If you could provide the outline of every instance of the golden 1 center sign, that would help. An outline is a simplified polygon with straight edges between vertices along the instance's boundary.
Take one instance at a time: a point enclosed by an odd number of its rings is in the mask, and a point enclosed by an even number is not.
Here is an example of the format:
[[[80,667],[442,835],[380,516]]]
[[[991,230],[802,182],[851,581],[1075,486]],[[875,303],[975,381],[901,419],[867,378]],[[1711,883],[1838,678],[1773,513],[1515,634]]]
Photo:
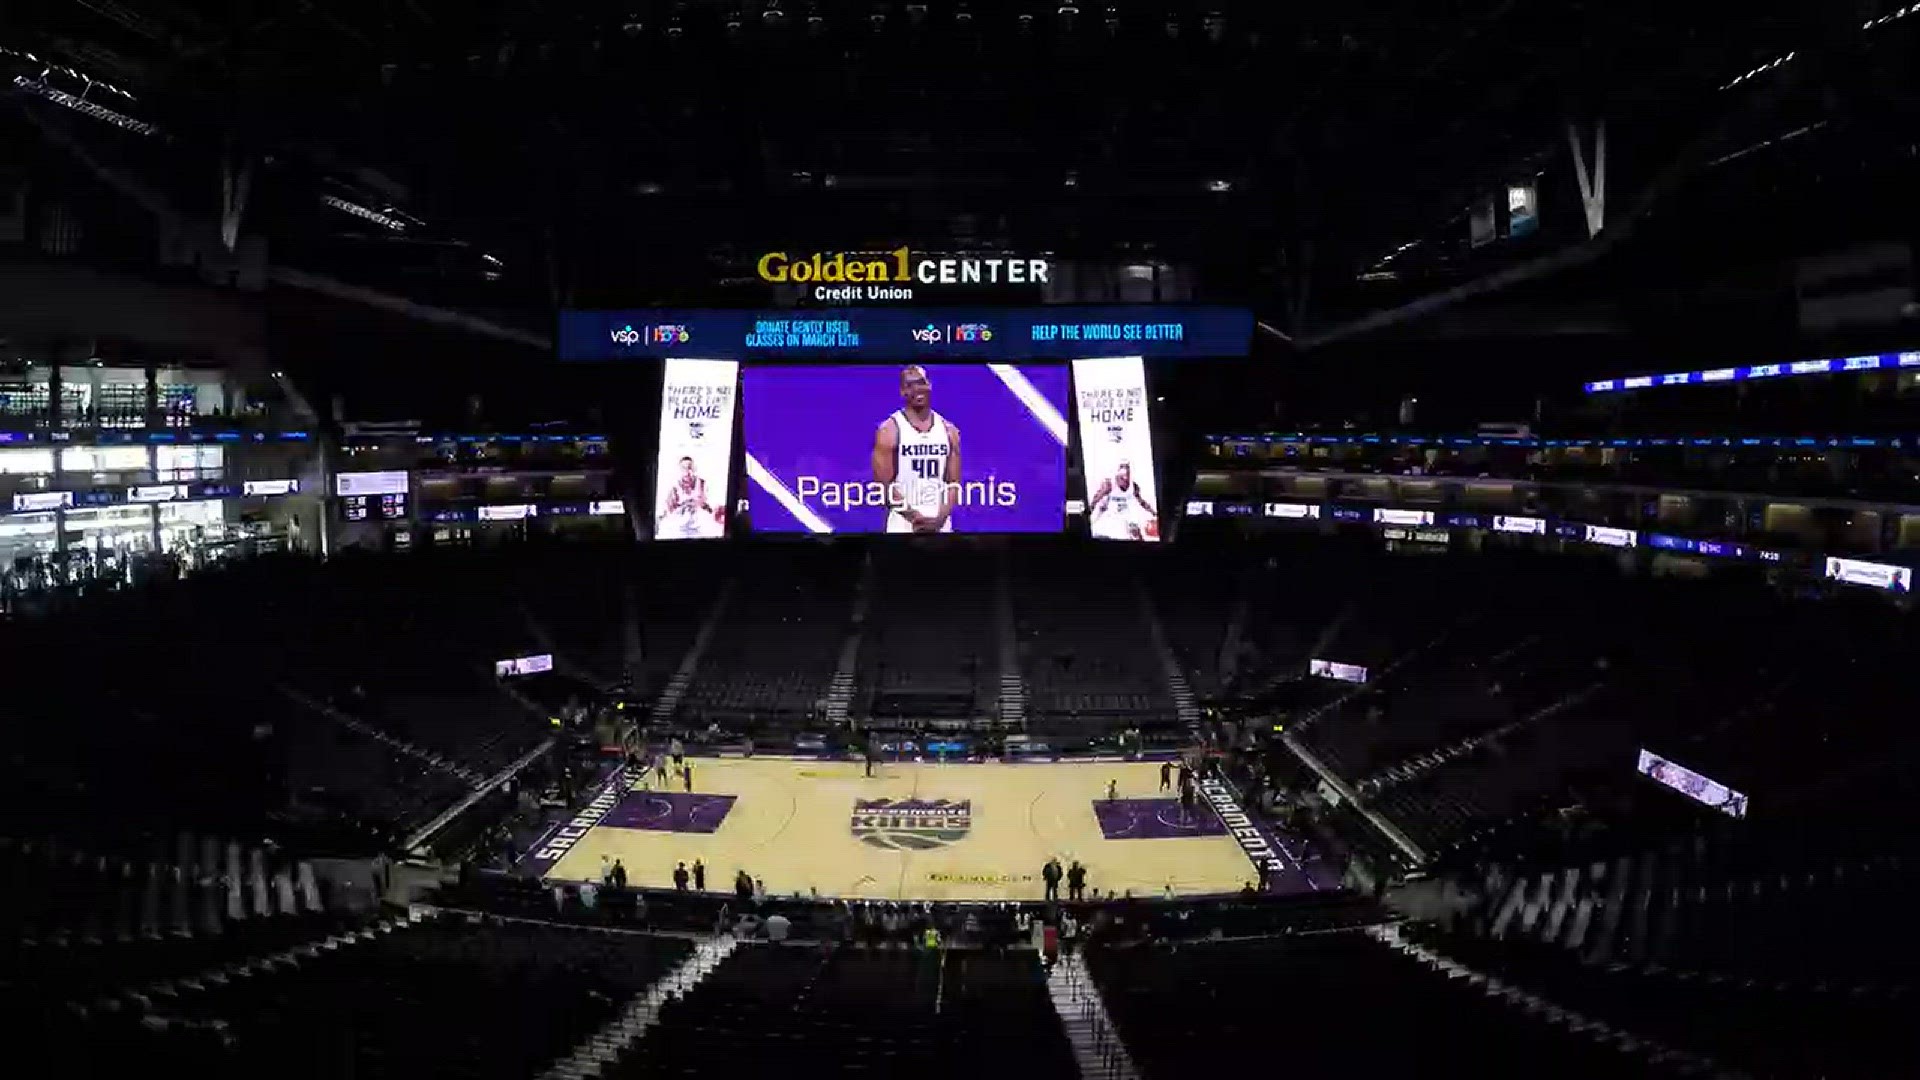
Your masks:
[[[796,256],[778,251],[763,254],[756,264],[758,278],[775,285],[812,285],[811,298],[819,302],[914,301],[916,287],[924,287],[928,294],[970,288],[1046,286],[1052,269],[1049,259],[1011,256],[915,255],[905,246],[889,252],[819,252]]]

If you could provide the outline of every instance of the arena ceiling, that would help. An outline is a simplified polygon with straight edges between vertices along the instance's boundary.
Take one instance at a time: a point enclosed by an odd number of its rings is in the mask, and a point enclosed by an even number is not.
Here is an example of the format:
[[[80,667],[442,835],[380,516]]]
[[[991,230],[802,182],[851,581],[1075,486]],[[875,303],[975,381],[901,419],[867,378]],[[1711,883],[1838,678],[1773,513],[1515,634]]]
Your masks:
[[[743,268],[743,254],[771,244],[953,241],[1101,256],[1190,259],[1212,268],[1278,325],[1310,325],[1310,295],[1343,317],[1486,269],[1462,265],[1469,203],[1526,177],[1555,190],[1566,244],[1579,242],[1566,123],[1607,118],[1613,203],[1623,209],[1677,161],[1766,143],[1860,54],[1863,27],[1904,9],[1886,3],[1774,2],[1708,9],[1653,0],[1350,0],[1337,4],[1282,4],[1264,0],[990,3],[983,0],[623,0],[414,0],[342,5],[296,0],[14,0],[8,46],[129,92],[123,112],[164,129],[174,156],[257,161],[248,226],[270,236],[276,258],[438,302],[526,314],[525,325],[544,325],[553,306],[706,297]],[[1366,274],[1407,277],[1400,291],[1356,299],[1352,282]]]

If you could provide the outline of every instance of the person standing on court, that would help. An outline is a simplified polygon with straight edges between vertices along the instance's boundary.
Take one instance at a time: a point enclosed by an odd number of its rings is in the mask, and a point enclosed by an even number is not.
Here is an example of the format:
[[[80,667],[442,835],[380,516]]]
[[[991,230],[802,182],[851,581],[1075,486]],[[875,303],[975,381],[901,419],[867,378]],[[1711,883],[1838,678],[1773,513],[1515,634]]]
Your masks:
[[[734,890],[737,898],[743,906],[751,902],[754,894],[754,885],[753,880],[743,868],[737,872],[734,885]]]
[[[685,749],[682,740],[676,736],[669,741],[669,752],[673,765],[677,767],[681,766],[684,762]]]
[[[1163,762],[1160,771],[1160,791],[1171,791],[1173,766],[1171,762]]]
[[[691,764],[688,763],[682,766],[682,774],[686,793],[692,793],[693,789],[693,770]]]
[[[1258,891],[1263,894],[1269,891],[1271,868],[1269,860],[1262,858],[1257,865],[1258,883]]]
[[[687,891],[689,876],[685,862],[680,862],[673,873],[673,878],[675,889],[682,892]]]
[[[1044,899],[1048,901],[1057,901],[1059,897],[1059,886],[1062,875],[1061,866],[1055,858],[1050,858],[1043,866],[1042,875],[1044,886]]]
[[[697,857],[692,869],[693,885],[695,891],[706,892],[706,869],[702,860]]]
[[[1084,899],[1084,892],[1086,877],[1086,870],[1076,858],[1067,871],[1068,893],[1069,899],[1076,902]]]
[[[659,787],[664,791],[671,780],[666,753],[662,752],[654,755],[654,765]]]

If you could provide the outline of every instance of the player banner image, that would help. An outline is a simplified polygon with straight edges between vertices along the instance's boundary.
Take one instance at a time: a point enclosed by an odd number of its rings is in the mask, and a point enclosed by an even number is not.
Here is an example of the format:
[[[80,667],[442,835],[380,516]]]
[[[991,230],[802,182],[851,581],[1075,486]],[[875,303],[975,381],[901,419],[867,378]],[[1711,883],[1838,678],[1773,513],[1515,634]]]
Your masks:
[[[1159,539],[1156,484],[1143,358],[1074,359],[1072,366],[1077,403],[1090,530],[1094,538],[1153,542]]]
[[[1058,532],[1063,528],[1068,381],[1064,368],[991,364],[897,364],[882,366],[749,367],[742,375],[745,469],[751,488],[755,531],[829,533],[1007,533]]]
[[[655,535],[659,540],[714,539],[724,537],[738,361],[670,358],[664,364],[659,445],[654,497]]]

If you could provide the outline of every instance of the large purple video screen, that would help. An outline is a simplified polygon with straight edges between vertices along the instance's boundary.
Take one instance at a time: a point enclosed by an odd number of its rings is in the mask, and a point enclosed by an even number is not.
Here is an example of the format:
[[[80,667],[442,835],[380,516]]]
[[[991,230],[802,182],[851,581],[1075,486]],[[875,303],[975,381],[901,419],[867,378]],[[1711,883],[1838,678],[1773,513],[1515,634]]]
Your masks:
[[[1025,533],[1061,531],[1064,520],[1069,374],[1064,366],[986,364],[749,367],[743,374],[742,417],[751,518],[755,531],[824,533]]]

